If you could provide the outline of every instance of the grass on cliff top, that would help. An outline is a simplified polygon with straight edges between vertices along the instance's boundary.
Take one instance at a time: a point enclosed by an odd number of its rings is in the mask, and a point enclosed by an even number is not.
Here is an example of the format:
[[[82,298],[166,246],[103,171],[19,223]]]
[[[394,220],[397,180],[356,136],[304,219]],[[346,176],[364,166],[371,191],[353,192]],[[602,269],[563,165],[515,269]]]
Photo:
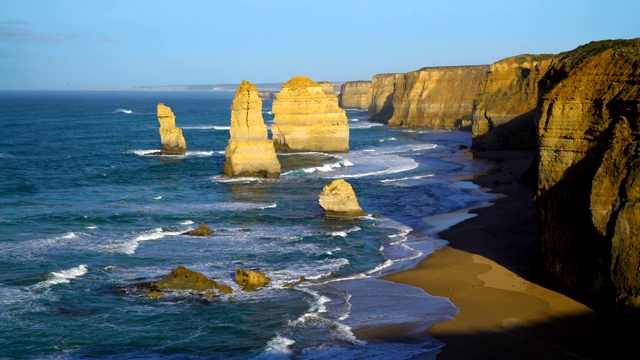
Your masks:
[[[571,59],[573,61],[578,64],[588,58],[599,54],[609,49],[615,50],[615,55],[629,55],[627,50],[634,47],[637,54],[637,49],[640,48],[640,38],[636,38],[634,39],[623,39],[607,40],[593,41],[580,46],[573,50],[561,53],[560,56]]]
[[[528,61],[534,62],[538,62],[555,56],[557,55],[553,54],[522,54],[520,55],[514,56],[514,61],[519,65],[521,65]]]

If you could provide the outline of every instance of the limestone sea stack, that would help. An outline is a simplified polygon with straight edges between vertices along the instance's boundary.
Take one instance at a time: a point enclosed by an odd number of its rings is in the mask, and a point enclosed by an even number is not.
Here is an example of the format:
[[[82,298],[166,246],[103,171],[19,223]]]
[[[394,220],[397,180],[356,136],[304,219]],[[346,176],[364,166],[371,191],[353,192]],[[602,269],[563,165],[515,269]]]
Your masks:
[[[324,209],[326,217],[339,218],[350,218],[368,215],[363,211],[358,203],[356,195],[351,185],[343,179],[337,179],[326,184],[319,197],[319,204]]]
[[[160,123],[159,131],[161,139],[162,149],[160,153],[164,155],[181,155],[186,153],[186,142],[182,134],[182,129],[175,126],[175,116],[170,107],[166,106],[162,103],[157,104],[157,116]]]
[[[272,106],[272,111],[274,115],[274,123],[271,129],[274,145],[277,150],[293,152],[317,151],[324,152],[349,152],[349,129],[347,117],[345,111],[338,106],[337,97],[329,97],[323,90],[321,85],[304,76],[296,76],[283,84],[281,90]]]
[[[238,87],[231,108],[231,115],[230,138],[225,153],[225,160],[223,170],[225,176],[232,177],[250,177],[273,178],[279,177],[281,168],[272,142],[268,137],[268,131],[262,116],[262,101],[258,94],[258,87],[245,80]]]

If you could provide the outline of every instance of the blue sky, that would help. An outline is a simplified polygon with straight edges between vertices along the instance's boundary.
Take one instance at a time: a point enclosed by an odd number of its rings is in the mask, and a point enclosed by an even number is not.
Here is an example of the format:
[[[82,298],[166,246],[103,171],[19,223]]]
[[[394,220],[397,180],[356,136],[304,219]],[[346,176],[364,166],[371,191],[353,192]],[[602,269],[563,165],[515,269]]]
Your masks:
[[[640,38],[640,0],[577,1],[419,0],[414,1],[344,0],[197,1],[127,0],[0,0],[0,90],[54,90],[98,88],[123,88],[139,85],[159,85],[239,83],[245,79],[253,83],[284,82],[296,75],[305,75],[316,81],[370,80],[375,74],[406,72],[429,66],[489,64],[506,57],[526,53],[558,53],[595,40]]]

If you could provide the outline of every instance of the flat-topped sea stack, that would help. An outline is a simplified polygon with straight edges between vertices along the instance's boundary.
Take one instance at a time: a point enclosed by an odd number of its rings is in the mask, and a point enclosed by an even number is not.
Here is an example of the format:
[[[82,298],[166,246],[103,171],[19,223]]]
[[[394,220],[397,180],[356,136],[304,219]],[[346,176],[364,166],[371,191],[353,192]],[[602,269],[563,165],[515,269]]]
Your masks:
[[[388,122],[389,126],[408,128],[420,128],[438,130],[448,130],[466,127],[470,128],[473,109],[473,102],[479,88],[489,69],[489,65],[480,65],[476,66],[463,66],[429,67],[406,73],[398,77],[395,86],[395,92],[393,96],[393,115]]]
[[[546,73],[553,60],[553,55],[520,55],[501,60],[491,65],[487,75],[482,84],[474,102],[472,133],[472,147],[477,150],[535,150],[537,147],[535,118],[538,99],[538,82]]]
[[[337,218],[349,218],[363,216],[367,215],[361,208],[359,204],[355,193],[351,185],[343,179],[337,179],[326,184],[319,196],[319,204],[324,209],[326,217]]]
[[[272,106],[272,111],[274,115],[274,123],[271,128],[274,145],[278,151],[297,152],[314,151],[336,153],[349,152],[349,127],[345,111],[338,106],[337,98],[327,96],[319,84],[304,76],[297,76],[282,85],[282,88]]]
[[[371,96],[370,92],[371,88],[371,81],[352,81],[342,84],[339,96],[339,106],[344,109],[368,109],[371,103]]]
[[[262,101],[258,95],[258,87],[245,80],[238,87],[231,108],[231,115],[230,138],[225,153],[225,160],[223,170],[225,176],[232,177],[250,177],[273,178],[279,177],[281,168],[272,142],[268,137],[268,131],[262,115]]]
[[[162,148],[160,154],[167,155],[181,155],[186,153],[186,142],[182,134],[182,130],[175,126],[175,116],[171,109],[160,102],[157,106],[157,116],[160,123],[159,133],[160,133]]]

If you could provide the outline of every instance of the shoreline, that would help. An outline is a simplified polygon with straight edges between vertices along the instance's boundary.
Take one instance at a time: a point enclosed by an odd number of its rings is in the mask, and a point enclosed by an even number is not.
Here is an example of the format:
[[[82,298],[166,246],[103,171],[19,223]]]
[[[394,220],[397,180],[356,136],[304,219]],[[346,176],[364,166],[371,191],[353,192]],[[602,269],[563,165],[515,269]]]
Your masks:
[[[493,170],[481,173],[469,180],[488,191],[500,195],[487,206],[474,209],[469,212],[476,215],[438,233],[438,237],[449,243],[432,253],[414,268],[386,275],[378,279],[410,285],[422,289],[430,295],[448,298],[459,310],[452,320],[437,323],[428,329],[427,334],[446,344],[435,356],[439,359],[589,359],[612,358],[616,354],[638,348],[634,324],[613,314],[601,314],[568,296],[549,282],[541,266],[538,247],[537,216],[533,200],[534,190],[518,182],[533,160],[534,152],[518,151],[489,151],[474,154],[474,159],[489,161],[495,165]],[[434,359],[434,353],[427,353],[417,359]],[[386,338],[382,333],[372,337]]]

